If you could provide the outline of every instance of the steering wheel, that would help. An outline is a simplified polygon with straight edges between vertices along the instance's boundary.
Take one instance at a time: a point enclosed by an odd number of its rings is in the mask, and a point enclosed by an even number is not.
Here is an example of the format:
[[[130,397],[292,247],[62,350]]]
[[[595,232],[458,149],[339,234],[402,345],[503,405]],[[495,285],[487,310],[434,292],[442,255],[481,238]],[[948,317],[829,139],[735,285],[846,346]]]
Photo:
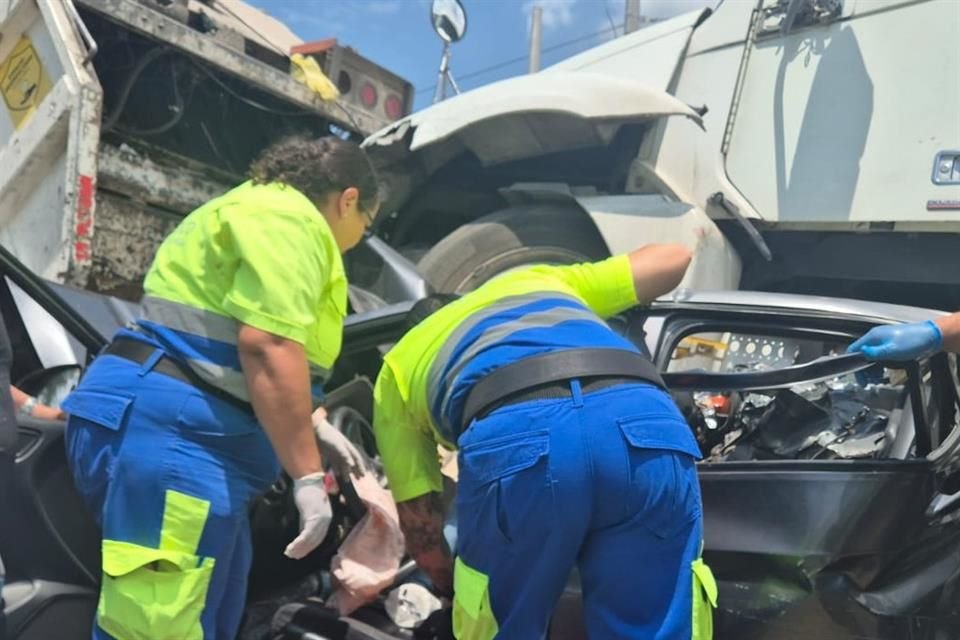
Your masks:
[[[349,406],[342,406],[328,411],[328,421],[365,455],[373,463],[371,471],[376,474],[378,481],[383,475],[382,467],[377,456],[375,437],[372,427],[365,417],[357,410]],[[349,478],[342,478],[338,477],[337,480],[347,506],[352,516],[359,519],[367,512],[366,504],[361,500]]]
[[[378,482],[383,476],[382,466],[377,458],[375,440],[372,427],[363,414],[349,406],[342,406],[329,411],[327,420],[365,454],[372,463],[371,471],[377,476]],[[292,481],[284,472],[264,494],[258,504],[260,508],[273,510],[272,519],[277,520],[282,527],[296,528],[296,509],[293,503],[292,490]],[[349,478],[336,477],[343,500],[342,506],[350,520],[357,521],[367,513],[367,507],[356,491]],[[327,464],[325,471],[330,472],[331,468]]]

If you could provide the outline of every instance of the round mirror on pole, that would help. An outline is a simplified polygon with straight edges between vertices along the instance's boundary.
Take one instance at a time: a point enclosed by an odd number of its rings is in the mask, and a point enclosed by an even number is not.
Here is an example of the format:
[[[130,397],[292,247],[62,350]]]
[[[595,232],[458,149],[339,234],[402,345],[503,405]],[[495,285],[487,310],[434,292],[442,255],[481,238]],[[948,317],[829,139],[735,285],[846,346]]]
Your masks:
[[[431,22],[434,29],[443,42],[443,50],[434,97],[434,102],[438,102],[446,98],[448,85],[452,88],[454,93],[459,94],[459,89],[450,70],[450,45],[462,39],[466,33],[467,25],[466,13],[460,0],[433,0],[431,10]]]
[[[433,0],[431,11],[431,21],[434,29],[440,38],[446,43],[451,43],[459,41],[464,37],[467,27],[466,13],[460,0]]]

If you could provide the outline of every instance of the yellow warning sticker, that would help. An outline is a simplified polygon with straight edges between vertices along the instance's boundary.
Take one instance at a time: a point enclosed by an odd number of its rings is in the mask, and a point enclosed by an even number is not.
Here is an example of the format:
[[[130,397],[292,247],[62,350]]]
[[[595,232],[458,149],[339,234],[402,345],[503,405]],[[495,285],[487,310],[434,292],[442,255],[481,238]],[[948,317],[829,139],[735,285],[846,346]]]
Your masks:
[[[0,64],[0,92],[16,128],[20,129],[30,118],[44,98],[51,91],[51,81],[29,37],[23,36],[8,56]]]

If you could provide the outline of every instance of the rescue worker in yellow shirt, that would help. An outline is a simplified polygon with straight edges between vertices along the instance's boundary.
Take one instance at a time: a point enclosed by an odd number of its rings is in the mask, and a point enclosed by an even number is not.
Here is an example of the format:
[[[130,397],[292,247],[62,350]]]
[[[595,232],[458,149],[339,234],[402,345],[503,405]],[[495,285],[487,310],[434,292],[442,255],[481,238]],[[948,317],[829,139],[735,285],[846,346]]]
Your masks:
[[[66,399],[68,456],[77,487],[102,526],[102,582],[93,638],[172,640],[235,638],[241,621],[252,554],[247,510],[249,501],[269,487],[283,467],[291,477],[302,532],[286,549],[287,556],[301,559],[324,539],[332,517],[311,412],[340,349],[348,288],[340,255],[357,244],[378,211],[378,180],[366,156],[356,145],[336,138],[291,137],[268,148],[251,166],[249,181],[191,212],[163,242],[145,279],[142,314],[133,328],[121,330],[86,372],[78,388]],[[337,451],[343,438],[328,424],[318,433],[325,451]]]
[[[410,329],[387,354],[375,388],[374,430],[409,551],[441,596],[453,596],[452,626],[457,639],[543,639],[556,601],[575,565],[582,579],[587,629],[591,638],[709,638],[712,632],[710,599],[715,599],[716,585],[701,558],[701,505],[695,463],[701,452],[653,366],[630,341],[616,333],[602,320],[674,289],[680,282],[692,257],[687,248],[675,245],[652,245],[599,262],[567,266],[536,266],[503,274],[449,304],[436,297],[421,301],[410,311]],[[455,562],[442,535],[441,477],[436,444],[458,449],[459,477],[456,500],[457,534]]]

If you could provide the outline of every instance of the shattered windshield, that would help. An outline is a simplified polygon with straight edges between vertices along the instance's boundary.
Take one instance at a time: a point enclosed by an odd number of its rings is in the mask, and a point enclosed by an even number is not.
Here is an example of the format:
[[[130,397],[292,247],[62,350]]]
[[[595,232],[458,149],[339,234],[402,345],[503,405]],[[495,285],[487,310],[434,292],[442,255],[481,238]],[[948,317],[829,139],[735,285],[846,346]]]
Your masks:
[[[905,410],[909,394],[906,371],[875,365],[868,368],[815,381],[800,381],[785,388],[722,391],[700,390],[675,391],[673,395],[698,439],[706,461],[874,459],[905,456],[913,437],[913,415]],[[773,335],[727,332],[695,332],[677,342],[667,366],[667,373],[722,373],[767,372],[809,363],[844,354],[849,341],[845,338]]]

